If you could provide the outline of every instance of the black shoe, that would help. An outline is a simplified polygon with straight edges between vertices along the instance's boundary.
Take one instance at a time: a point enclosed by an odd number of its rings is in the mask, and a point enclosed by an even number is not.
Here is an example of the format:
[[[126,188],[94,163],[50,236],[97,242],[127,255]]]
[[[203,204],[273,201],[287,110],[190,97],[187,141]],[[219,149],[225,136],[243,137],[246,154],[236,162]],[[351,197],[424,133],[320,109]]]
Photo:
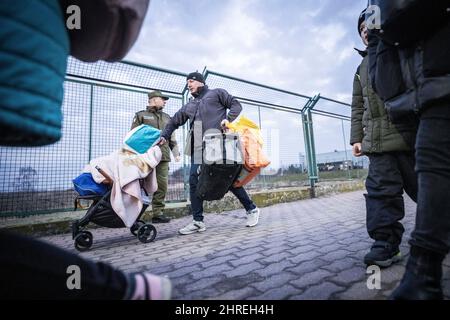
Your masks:
[[[152,218],[152,223],[166,223],[170,222],[171,219],[163,215],[160,215]]]
[[[401,260],[402,256],[398,246],[390,243],[386,241],[381,241],[377,240],[372,246],[370,251],[364,258],[364,263],[367,265],[376,265],[380,267],[388,267],[394,263]]]
[[[408,260],[405,272],[400,284],[394,291],[389,298],[391,300],[443,300],[443,294],[441,285],[442,271],[442,262],[445,256],[417,247],[411,247],[411,254]]]

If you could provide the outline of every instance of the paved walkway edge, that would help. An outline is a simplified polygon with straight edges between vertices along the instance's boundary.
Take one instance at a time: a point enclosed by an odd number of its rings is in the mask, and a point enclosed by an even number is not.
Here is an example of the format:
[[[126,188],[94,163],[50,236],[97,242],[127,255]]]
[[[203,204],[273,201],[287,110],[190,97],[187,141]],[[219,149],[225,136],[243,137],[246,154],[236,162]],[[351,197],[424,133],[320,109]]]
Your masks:
[[[86,211],[76,211],[76,212],[49,214],[21,218],[0,220],[0,228],[35,236],[42,236],[56,234],[69,233],[71,224],[74,220],[82,217]],[[261,207],[265,207],[280,203],[292,202],[300,200],[309,199],[311,191],[309,187],[293,187],[288,188],[269,190],[265,190],[254,192],[248,191],[257,206]],[[317,197],[336,193],[349,192],[364,189],[364,181],[360,180],[353,180],[349,181],[338,181],[317,183],[315,193]],[[241,208],[240,204],[234,196],[227,194],[223,200],[207,202],[205,208],[205,213],[215,212],[215,213],[233,210]],[[169,204],[165,214],[173,218],[179,218],[184,216],[189,213],[189,202],[182,202],[184,203]],[[150,220],[152,214],[150,209],[143,216],[144,220]]]

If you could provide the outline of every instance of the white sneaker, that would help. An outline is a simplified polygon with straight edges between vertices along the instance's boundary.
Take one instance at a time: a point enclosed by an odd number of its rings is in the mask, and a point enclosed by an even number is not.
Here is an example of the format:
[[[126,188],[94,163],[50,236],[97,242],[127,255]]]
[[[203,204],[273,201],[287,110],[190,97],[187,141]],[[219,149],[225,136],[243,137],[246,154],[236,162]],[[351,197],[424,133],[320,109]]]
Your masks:
[[[204,232],[206,229],[205,223],[200,221],[195,221],[194,219],[194,221],[178,231],[180,234],[185,235],[191,234],[197,232]]]
[[[260,214],[259,208],[255,208],[255,209],[247,211],[247,222],[246,226],[248,227],[252,227],[257,225],[259,220],[259,212]]]

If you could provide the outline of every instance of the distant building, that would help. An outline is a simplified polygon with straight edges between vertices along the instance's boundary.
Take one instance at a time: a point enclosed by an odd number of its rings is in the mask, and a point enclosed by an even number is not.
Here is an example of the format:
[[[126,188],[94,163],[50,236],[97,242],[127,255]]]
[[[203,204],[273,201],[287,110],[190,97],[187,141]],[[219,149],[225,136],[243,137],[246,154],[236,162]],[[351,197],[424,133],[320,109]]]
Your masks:
[[[305,156],[304,154],[300,152],[299,155],[299,166],[302,170],[306,170],[306,165]]]
[[[362,168],[367,169],[369,163],[368,158],[364,156],[362,157],[354,157],[352,154],[352,150],[341,151],[335,150],[334,152],[322,153],[316,155],[316,160],[319,171],[351,170],[352,169]]]

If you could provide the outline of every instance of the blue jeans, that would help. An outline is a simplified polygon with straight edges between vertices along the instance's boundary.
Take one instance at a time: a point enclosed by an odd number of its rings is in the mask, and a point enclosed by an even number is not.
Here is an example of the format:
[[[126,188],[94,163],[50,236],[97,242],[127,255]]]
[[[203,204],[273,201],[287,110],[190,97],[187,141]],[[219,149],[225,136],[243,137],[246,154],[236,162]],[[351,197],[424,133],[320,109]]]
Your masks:
[[[415,228],[411,236],[410,244],[445,255],[449,252],[450,244],[450,198],[449,194],[450,186],[450,101],[443,105],[432,106],[425,110],[421,116],[417,135],[416,148],[416,170],[418,174],[418,182],[419,186],[418,193],[417,211]]]
[[[197,171],[200,164],[192,164],[191,165],[189,181],[190,189],[190,195],[191,207],[194,221],[203,221],[203,200],[199,199],[196,195],[196,190],[198,182],[198,175]],[[247,193],[243,187],[237,188],[232,187],[228,190],[233,193],[244,207],[246,211],[248,211],[256,208],[256,206],[250,198]]]

